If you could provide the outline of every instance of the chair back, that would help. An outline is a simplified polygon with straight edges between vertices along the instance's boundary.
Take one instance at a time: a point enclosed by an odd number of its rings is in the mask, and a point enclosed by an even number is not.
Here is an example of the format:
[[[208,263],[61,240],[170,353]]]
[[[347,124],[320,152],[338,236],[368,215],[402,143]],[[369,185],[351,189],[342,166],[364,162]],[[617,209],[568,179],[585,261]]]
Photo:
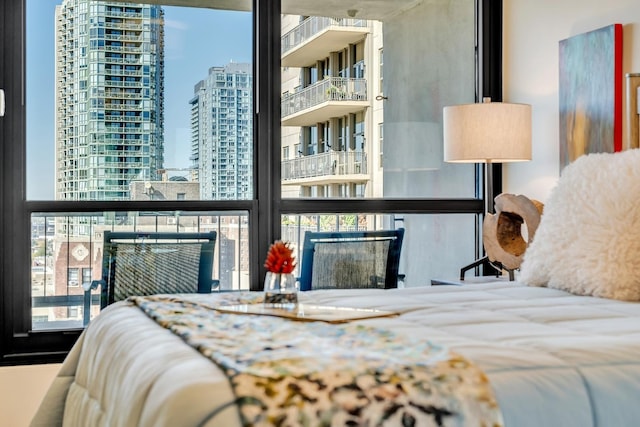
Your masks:
[[[300,290],[348,288],[397,288],[399,262],[404,232],[404,228],[394,230],[366,231],[344,232],[306,232],[303,246],[302,261],[300,276]]]
[[[144,295],[178,293],[210,293],[212,289],[213,257],[217,233],[213,231],[205,233],[124,232],[104,231],[103,262],[101,297],[101,308],[134,295]]]

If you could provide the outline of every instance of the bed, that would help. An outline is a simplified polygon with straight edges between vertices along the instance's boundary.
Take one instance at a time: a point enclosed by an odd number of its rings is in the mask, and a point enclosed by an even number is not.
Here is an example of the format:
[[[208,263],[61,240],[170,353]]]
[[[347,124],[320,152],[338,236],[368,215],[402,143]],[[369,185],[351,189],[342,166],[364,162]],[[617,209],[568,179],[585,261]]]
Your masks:
[[[428,341],[458,352],[474,362],[486,375],[496,398],[505,426],[635,426],[640,418],[640,406],[633,403],[640,395],[640,304],[571,294],[561,290],[526,286],[516,282],[497,281],[491,283],[460,286],[439,286],[384,290],[327,290],[302,293],[299,300],[320,305],[371,308],[402,312],[397,316],[366,319],[352,322],[392,331],[416,343]],[[241,426],[237,409],[227,403],[233,401],[233,392],[223,371],[176,335],[159,325],[131,302],[120,302],[108,308],[90,324],[64,363],[33,421],[32,426],[200,426]],[[213,305],[223,294],[194,297],[207,299]],[[212,416],[214,408],[224,408]]]
[[[364,425],[352,417],[365,417],[371,425],[630,427],[640,422],[640,227],[640,149],[611,154],[605,153],[585,155],[564,168],[558,184],[546,202],[536,234],[526,250],[517,280],[455,286],[429,286],[394,289],[317,290],[300,293],[300,304],[384,311],[394,315],[354,320],[340,325],[242,313],[221,313],[218,308],[240,301],[258,306],[262,292],[134,298],[108,307],[90,323],[68,356],[34,418],[31,426],[105,426],[170,427],[251,425],[249,415],[261,416],[274,409],[277,416],[263,425]],[[322,408],[340,406],[336,417]],[[275,388],[264,378],[278,377]],[[213,346],[205,337],[219,335]],[[266,372],[274,377],[254,375]],[[259,388],[266,396],[254,393]]]

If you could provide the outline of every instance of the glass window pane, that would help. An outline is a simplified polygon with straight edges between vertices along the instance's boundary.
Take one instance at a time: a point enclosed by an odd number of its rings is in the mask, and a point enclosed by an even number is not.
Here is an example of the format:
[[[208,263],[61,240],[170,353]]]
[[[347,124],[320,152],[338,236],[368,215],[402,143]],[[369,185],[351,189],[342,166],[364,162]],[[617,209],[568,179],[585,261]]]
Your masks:
[[[32,200],[246,200],[253,198],[252,177],[253,135],[252,16],[250,12],[88,0],[27,0],[27,197]],[[173,186],[166,195],[160,188],[168,183]]]
[[[474,2],[470,0],[455,2],[444,0],[421,3],[401,12],[386,13],[366,3],[353,8],[356,17],[328,18],[332,13],[321,16],[303,14],[282,16],[282,145],[295,154],[281,160],[282,198],[476,198],[476,168],[470,164],[448,164],[443,161],[442,113],[444,106],[474,102],[476,91],[476,70],[474,20]],[[427,285],[430,277],[456,277],[461,267],[475,260],[477,217],[473,215],[403,215],[391,216],[365,216],[364,228],[397,228],[401,224],[406,229],[402,262],[407,286]],[[300,217],[300,227],[322,227],[307,217]],[[334,227],[345,227],[341,220],[334,223]],[[283,236],[290,225],[283,223]]]
[[[102,232],[108,230],[189,232],[199,230],[217,230],[213,279],[219,284],[216,290],[249,290],[248,212],[117,212],[119,201],[179,201],[185,203],[196,200],[249,200],[253,198],[253,137],[252,12],[210,9],[89,0],[27,0],[27,78],[27,200],[114,201],[113,212],[51,214],[34,212],[31,218],[32,254],[31,259],[32,321],[34,329],[80,328],[99,312],[99,288],[86,293],[83,286],[102,277]]]
[[[213,278],[218,284],[212,291],[249,290],[249,257],[248,212],[229,213],[172,211],[168,212],[108,212],[92,214],[80,213],[51,214],[43,213],[34,213],[31,218],[31,244],[32,250],[31,263],[32,323],[33,329],[52,329],[81,327],[100,312],[100,286],[85,293],[85,286],[89,287],[92,281],[102,279],[104,231],[137,231],[182,233],[215,231],[217,235],[214,251]]]
[[[406,228],[402,246],[399,273],[402,279],[398,286],[429,286],[431,278],[447,278],[456,277],[461,268],[475,261],[474,248],[467,243],[473,240],[476,221],[476,216],[471,214],[458,215],[384,214],[339,214],[324,213],[304,215],[282,215],[282,239],[290,242],[296,254],[297,260],[296,274],[299,274],[302,261],[302,248],[304,240],[304,233],[308,231],[358,231]]]
[[[325,16],[287,15],[282,16],[282,102],[281,106],[282,144],[295,154],[281,160],[282,197],[378,198],[473,198],[475,194],[475,171],[473,165],[447,164],[443,162],[442,113],[443,106],[475,102],[475,66],[474,1],[453,2],[444,0],[418,4],[403,12],[382,10],[367,2],[354,9],[355,17],[327,18],[334,15],[329,10]]]

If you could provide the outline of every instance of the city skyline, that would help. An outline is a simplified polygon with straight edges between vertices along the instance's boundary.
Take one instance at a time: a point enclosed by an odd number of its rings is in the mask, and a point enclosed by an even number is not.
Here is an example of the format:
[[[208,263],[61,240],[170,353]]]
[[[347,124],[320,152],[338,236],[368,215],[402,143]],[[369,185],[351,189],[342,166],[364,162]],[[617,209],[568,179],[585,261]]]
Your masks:
[[[164,166],[171,168],[190,167],[190,100],[193,95],[193,89],[210,67],[235,62],[251,62],[251,12],[236,12],[163,6],[165,13],[165,120],[164,124],[165,158]],[[55,53],[54,42],[55,6],[61,4],[61,0],[39,0],[27,3],[27,198],[34,200],[53,200],[55,187],[54,74]],[[222,39],[225,43],[202,43],[202,40]]]

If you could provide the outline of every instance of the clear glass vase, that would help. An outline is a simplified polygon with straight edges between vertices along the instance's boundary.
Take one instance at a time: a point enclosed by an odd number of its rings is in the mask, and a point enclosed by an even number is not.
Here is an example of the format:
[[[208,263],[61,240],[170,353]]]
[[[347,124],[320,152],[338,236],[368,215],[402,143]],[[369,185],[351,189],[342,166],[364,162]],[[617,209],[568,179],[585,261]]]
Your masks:
[[[297,295],[298,289],[297,281],[293,274],[267,272],[265,276],[264,289],[265,294],[264,303],[267,304],[283,304],[289,306],[295,306],[298,301]]]

